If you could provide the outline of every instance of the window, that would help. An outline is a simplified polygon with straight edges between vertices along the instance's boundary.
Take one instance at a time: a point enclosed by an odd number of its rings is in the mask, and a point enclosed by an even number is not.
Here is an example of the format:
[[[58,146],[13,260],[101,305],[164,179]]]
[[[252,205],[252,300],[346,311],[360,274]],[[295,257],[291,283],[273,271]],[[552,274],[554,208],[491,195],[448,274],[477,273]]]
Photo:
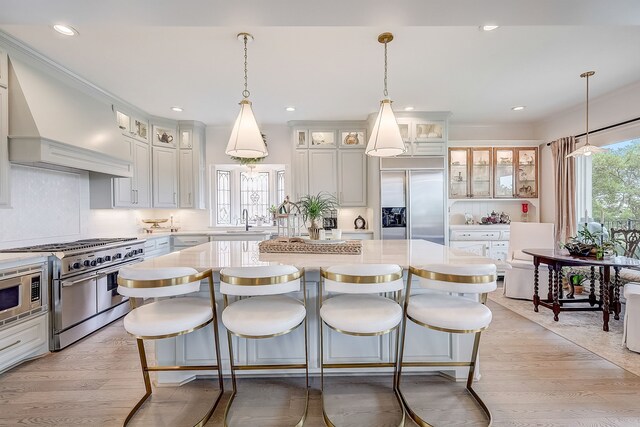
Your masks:
[[[217,183],[217,215],[216,220],[217,224],[231,225],[231,189],[230,178],[231,172],[224,170],[218,170],[216,179]]]
[[[269,215],[270,200],[269,193],[269,172],[240,172],[240,208],[241,212],[247,211],[250,219],[259,218],[267,219]]]
[[[249,214],[249,222],[255,224],[261,220],[268,224],[271,217],[270,208],[274,205],[279,205],[284,199],[286,192],[286,185],[284,165],[258,165],[247,171],[247,166],[233,165],[217,165],[211,167],[211,199],[210,222],[212,226],[234,226],[242,224],[242,213],[245,208]]]
[[[608,227],[626,227],[637,228],[640,224],[640,138],[607,145],[608,152],[596,154],[588,157],[580,157],[576,159],[576,166],[577,186],[576,191],[577,201],[576,208],[579,224],[585,221],[585,211],[588,212],[588,220],[599,222],[604,221]]]

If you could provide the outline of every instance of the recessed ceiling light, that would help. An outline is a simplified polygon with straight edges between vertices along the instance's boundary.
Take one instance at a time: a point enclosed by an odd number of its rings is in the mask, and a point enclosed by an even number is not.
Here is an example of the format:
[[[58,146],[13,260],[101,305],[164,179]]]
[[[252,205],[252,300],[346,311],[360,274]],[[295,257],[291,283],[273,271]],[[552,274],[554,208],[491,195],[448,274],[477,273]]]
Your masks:
[[[515,106],[511,108],[514,111],[520,111],[525,109],[527,107],[523,106]]]
[[[64,35],[67,36],[73,36],[78,34],[78,31],[76,30],[72,27],[67,25],[59,24],[54,24],[53,29],[59,33]]]
[[[481,30],[487,32],[492,31],[500,27],[496,25],[484,25],[480,27]]]
[[[292,106],[288,106],[290,107],[286,107],[285,110],[289,112],[292,112],[296,110],[296,108]]]
[[[413,111],[414,109],[414,107],[412,106],[408,106],[403,109],[406,111]]]
[[[171,107],[171,110],[175,112],[183,112],[183,108],[182,107],[174,106],[175,107]]]

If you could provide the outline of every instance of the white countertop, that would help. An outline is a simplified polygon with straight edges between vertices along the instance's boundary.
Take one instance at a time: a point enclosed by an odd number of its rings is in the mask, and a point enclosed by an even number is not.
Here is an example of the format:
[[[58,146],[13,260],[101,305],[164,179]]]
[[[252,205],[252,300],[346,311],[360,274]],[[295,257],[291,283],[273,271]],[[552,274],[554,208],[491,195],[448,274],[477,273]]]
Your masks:
[[[20,253],[0,253],[0,269],[9,268],[20,265],[24,265],[30,263],[36,263],[45,262],[48,256],[53,254],[50,252],[24,252]]]
[[[174,235],[180,236],[183,235],[211,235],[219,236],[228,235],[232,236],[245,235],[258,235],[275,234],[278,229],[271,227],[267,228],[251,228],[247,231],[235,228],[231,229],[219,229],[189,230],[180,230],[176,232],[162,231],[150,233],[143,232],[133,236],[140,239],[149,239],[169,236]],[[373,230],[353,229],[342,229],[343,234],[374,234]],[[227,232],[231,230],[235,232]],[[238,230],[242,231],[239,234]]]
[[[418,266],[430,263],[464,264],[475,263],[496,263],[491,259],[423,240],[363,240],[362,245],[362,253],[358,255],[330,254],[295,254],[259,253],[258,241],[213,241],[147,260],[134,266],[136,268],[191,267],[199,270],[212,269],[216,271],[226,267],[255,266],[277,264],[292,264],[299,268],[316,271],[321,267],[327,267],[340,264],[367,264],[384,263],[397,264],[406,269],[409,265]]]

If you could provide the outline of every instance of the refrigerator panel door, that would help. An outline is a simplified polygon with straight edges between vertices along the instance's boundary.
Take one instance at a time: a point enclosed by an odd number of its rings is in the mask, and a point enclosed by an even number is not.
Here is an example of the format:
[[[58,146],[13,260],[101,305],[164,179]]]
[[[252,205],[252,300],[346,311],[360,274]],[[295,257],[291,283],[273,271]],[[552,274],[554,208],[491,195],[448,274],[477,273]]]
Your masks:
[[[391,228],[382,228],[382,240],[403,240],[407,238],[406,234],[407,230],[405,227],[395,227]]]
[[[445,220],[444,216],[445,194],[444,171],[440,170],[432,170],[418,171],[414,170],[409,172],[409,199],[410,203],[409,216],[410,231],[409,236],[410,239],[423,239],[444,245],[445,241]]]
[[[381,171],[381,207],[406,207],[405,189],[406,173],[405,171]]]

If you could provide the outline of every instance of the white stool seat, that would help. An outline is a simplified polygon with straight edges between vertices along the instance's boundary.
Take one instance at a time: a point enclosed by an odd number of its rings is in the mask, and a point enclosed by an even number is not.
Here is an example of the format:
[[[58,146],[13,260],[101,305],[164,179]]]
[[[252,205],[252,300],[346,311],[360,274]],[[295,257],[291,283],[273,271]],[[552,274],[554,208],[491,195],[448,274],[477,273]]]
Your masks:
[[[397,326],[402,321],[402,309],[399,304],[390,299],[376,295],[366,294],[347,294],[335,296],[324,301],[320,311],[320,315],[327,325],[333,328],[350,333],[371,334],[385,332]]]
[[[126,331],[133,335],[141,337],[154,337],[175,334],[193,329],[211,320],[213,316],[209,298],[187,297],[180,297],[150,303],[137,308],[126,315],[124,319],[124,327]]]
[[[492,319],[492,314],[489,308],[478,302],[463,297],[430,293],[426,294],[412,295],[410,299],[407,311],[408,316],[428,326],[445,329],[466,331],[479,330],[488,327]]]
[[[222,321],[225,327],[234,334],[250,337],[263,337],[273,335],[282,334],[294,328],[304,321],[306,314],[306,310],[302,302],[294,298],[284,295],[269,295],[252,297],[234,302],[225,309],[222,314]]]

